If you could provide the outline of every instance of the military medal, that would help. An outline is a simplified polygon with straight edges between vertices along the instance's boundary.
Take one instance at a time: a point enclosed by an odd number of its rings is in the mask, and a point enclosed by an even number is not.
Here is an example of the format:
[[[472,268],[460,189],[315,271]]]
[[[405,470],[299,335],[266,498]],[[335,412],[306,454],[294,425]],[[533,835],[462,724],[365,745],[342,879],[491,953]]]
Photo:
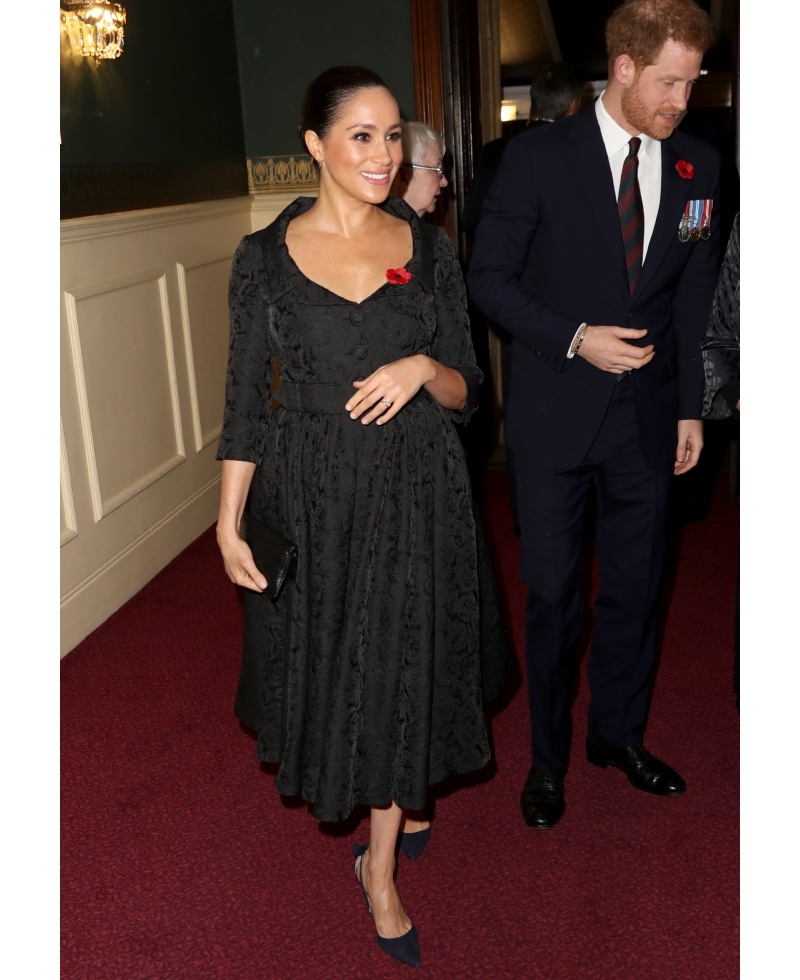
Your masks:
[[[708,240],[710,236],[710,223],[713,204],[712,198],[687,201],[684,214],[679,225],[678,234],[679,241],[683,243],[690,241]]]
[[[701,226],[700,230],[702,240],[707,241],[710,237],[711,233],[710,224],[713,201],[712,199],[707,199],[703,201],[703,208],[701,218]]]

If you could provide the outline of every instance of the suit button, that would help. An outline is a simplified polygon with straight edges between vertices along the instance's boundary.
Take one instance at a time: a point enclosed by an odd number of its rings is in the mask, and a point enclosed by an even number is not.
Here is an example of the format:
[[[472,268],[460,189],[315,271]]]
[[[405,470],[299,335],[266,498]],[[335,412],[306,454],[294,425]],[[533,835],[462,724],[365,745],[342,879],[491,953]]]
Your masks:
[[[628,313],[627,315],[626,313],[626,320],[631,320],[632,318],[632,314]]]
[[[367,355],[367,348],[362,345],[356,345],[353,349],[352,353],[356,358],[360,359],[364,359]]]
[[[365,318],[362,312],[356,309],[352,311],[349,315],[349,319],[351,323],[355,325],[359,325],[363,323]]]

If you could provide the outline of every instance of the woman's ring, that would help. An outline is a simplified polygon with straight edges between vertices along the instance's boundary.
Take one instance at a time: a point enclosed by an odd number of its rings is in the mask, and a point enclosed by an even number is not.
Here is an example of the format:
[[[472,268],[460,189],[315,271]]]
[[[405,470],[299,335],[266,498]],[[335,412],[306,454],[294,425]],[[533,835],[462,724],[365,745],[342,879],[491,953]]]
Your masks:
[[[388,408],[389,408],[393,405],[392,401],[385,397],[380,401]]]

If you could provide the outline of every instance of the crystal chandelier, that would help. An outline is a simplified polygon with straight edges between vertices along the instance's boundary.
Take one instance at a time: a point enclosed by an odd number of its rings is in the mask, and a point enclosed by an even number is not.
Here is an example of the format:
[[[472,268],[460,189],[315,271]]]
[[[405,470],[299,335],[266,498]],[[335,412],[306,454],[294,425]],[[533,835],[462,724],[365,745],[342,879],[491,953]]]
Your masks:
[[[126,21],[126,13],[122,5],[104,0],[62,0],[61,16],[69,37],[73,51],[87,57],[93,57],[97,66],[104,59],[114,59],[120,57],[124,44],[124,28]]]

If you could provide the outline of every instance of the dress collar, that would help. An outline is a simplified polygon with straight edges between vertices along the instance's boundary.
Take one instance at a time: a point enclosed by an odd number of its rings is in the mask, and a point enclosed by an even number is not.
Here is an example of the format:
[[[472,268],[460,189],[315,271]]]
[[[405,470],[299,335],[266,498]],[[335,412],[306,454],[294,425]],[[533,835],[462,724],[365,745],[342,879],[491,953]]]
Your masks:
[[[412,282],[415,280],[429,292],[433,293],[433,250],[430,239],[435,235],[435,229],[428,227],[423,228],[422,222],[414,210],[401,198],[389,197],[378,207],[394,216],[410,222],[412,235],[412,257],[406,266],[412,273]],[[292,277],[302,275],[290,256],[285,238],[288,225],[290,221],[309,210],[317,199],[309,197],[298,197],[281,212],[274,222],[284,270]]]

